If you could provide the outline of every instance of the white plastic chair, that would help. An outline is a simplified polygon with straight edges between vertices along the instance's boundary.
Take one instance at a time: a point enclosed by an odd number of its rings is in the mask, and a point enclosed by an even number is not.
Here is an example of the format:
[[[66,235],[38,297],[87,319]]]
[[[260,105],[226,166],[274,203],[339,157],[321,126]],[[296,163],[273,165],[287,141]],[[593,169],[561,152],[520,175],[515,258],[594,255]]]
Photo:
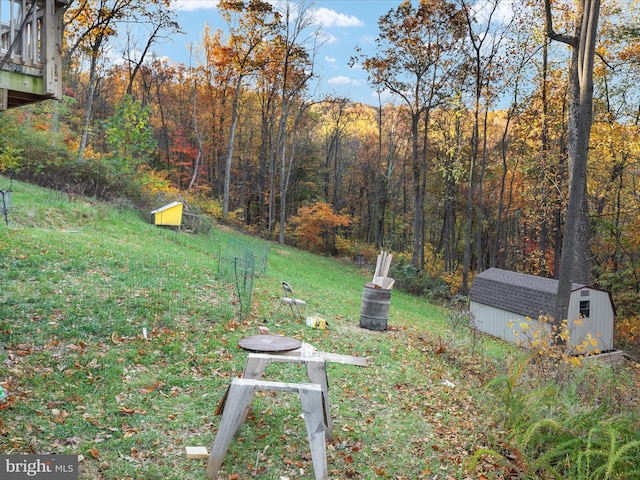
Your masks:
[[[276,312],[277,314],[284,306],[285,310],[288,306],[290,308],[294,317],[298,316],[302,317],[302,312],[301,314],[300,307],[306,306],[306,301],[296,298],[289,283],[283,281],[282,284],[285,294],[281,299],[278,309]]]

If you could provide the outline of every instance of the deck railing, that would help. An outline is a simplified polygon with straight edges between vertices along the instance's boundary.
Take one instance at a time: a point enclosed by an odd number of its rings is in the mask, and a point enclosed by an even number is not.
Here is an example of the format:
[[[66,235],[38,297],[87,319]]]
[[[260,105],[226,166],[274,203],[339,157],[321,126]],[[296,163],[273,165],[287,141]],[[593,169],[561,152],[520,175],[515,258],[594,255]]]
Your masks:
[[[44,17],[45,11],[43,2],[22,0],[0,0],[0,53],[4,62],[26,66],[41,67],[43,41],[44,37],[43,33]]]
[[[0,94],[0,110],[49,98],[60,98],[62,90],[60,81],[62,32],[64,11],[70,0],[0,0]]]

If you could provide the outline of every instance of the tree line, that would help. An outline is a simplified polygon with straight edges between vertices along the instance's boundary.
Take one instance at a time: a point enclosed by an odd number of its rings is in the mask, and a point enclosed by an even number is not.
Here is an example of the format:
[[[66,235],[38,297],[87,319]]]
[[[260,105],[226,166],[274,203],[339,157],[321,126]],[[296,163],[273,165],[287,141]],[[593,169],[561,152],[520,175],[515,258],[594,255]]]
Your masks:
[[[270,3],[262,0],[222,0],[217,4],[227,28],[214,31],[206,27],[188,65],[167,61],[152,52],[182,31],[168,1],[82,0],[72,3],[65,15],[64,63],[65,99],[1,114],[0,168],[28,180],[106,198],[124,196],[146,207],[163,198],[182,198],[189,206],[263,237],[337,255],[374,255],[382,248],[392,250],[418,276],[446,278],[451,291],[467,293],[473,273],[493,266],[558,278],[562,252],[577,252],[571,262],[587,269],[588,283],[612,290],[631,336],[639,337],[637,304],[640,297],[640,233],[638,169],[640,98],[637,82],[640,59],[637,6],[630,1],[524,2],[453,0],[400,1],[379,19],[375,48],[354,50],[351,63],[366,70],[369,82],[379,93],[377,105],[363,105],[346,98],[313,97],[314,61],[323,37],[315,22],[312,1]],[[596,8],[597,40],[588,52],[587,23]],[[125,49],[114,56],[113,40],[126,38]],[[568,215],[570,192],[580,192],[583,187]],[[569,239],[564,233],[575,217],[577,224]],[[591,85],[582,77],[592,68]],[[133,21],[148,28],[131,30]]]

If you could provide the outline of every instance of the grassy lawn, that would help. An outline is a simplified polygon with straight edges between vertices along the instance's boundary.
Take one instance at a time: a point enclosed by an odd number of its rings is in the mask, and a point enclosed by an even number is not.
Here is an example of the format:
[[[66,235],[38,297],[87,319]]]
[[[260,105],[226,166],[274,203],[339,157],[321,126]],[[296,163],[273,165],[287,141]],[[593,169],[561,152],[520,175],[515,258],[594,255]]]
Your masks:
[[[505,343],[470,335],[461,314],[393,290],[387,331],[375,332],[358,327],[363,284],[371,278],[373,266],[364,268],[271,243],[266,271],[255,278],[250,315],[240,320],[233,286],[217,278],[219,245],[238,240],[260,251],[267,243],[217,227],[206,236],[157,228],[131,209],[63,195],[17,182],[8,226],[0,225],[0,383],[13,397],[0,414],[0,453],[79,453],[81,479],[203,479],[207,460],[186,460],[184,446],[211,445],[220,419],[213,413],[231,379],[242,372],[247,353],[236,345],[242,337],[258,334],[257,326],[313,344],[318,350],[367,357],[369,367],[327,364],[335,439],[327,445],[327,461],[332,479],[507,478],[504,462],[485,458],[471,469],[470,458],[481,448],[493,448],[503,433],[495,422],[493,396],[485,387],[500,360],[515,354]],[[248,419],[226,454],[220,479],[314,478],[299,401],[293,394],[257,394]],[[297,296],[307,301],[304,314],[318,314],[329,322],[326,330],[311,329],[300,319],[274,313],[282,293],[281,280],[290,282]],[[305,372],[297,365],[271,364],[265,373],[269,380],[303,381]]]

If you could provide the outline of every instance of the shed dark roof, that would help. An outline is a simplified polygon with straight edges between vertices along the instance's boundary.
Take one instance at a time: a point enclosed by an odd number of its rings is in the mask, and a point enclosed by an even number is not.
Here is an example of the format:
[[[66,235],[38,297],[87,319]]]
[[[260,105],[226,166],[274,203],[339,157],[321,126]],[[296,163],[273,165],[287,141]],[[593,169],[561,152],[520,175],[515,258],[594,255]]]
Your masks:
[[[491,268],[482,272],[474,277],[470,291],[470,300],[514,313],[537,319],[541,315],[553,315],[558,284],[557,280],[509,271],[496,268]],[[585,287],[585,285],[573,284],[573,290]]]

